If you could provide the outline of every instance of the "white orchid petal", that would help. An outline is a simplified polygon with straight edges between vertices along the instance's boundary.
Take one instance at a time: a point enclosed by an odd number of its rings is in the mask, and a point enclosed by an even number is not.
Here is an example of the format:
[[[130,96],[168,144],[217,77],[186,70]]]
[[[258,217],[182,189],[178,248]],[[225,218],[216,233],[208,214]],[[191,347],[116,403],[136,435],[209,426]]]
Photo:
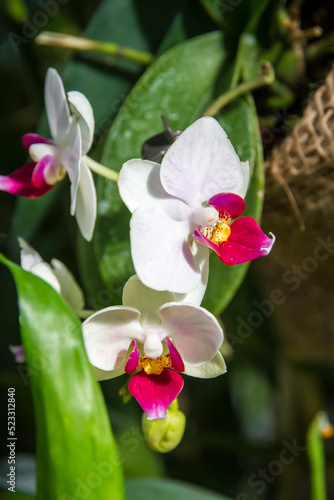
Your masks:
[[[93,110],[88,100],[81,92],[75,91],[71,91],[67,93],[67,94],[71,110],[75,119],[79,126],[81,131],[82,147],[82,155],[86,154],[91,147],[93,141],[95,124],[94,119]]]
[[[57,278],[54,273],[51,267],[48,263],[44,262],[40,262],[42,263],[38,263],[34,264],[30,270],[31,273],[39,277],[49,284],[50,285],[59,293],[60,293],[60,285]]]
[[[224,192],[230,192],[240,195],[244,188],[244,174],[240,160],[225,132],[216,120],[211,117],[202,117],[185,130],[176,140],[166,153],[161,165],[161,183],[168,193],[183,200],[190,206],[194,208],[200,208],[202,204],[216,194]]]
[[[55,275],[60,285],[60,292],[61,294],[69,304],[73,310],[78,311],[84,309],[84,295],[73,275],[69,270],[63,263],[56,259],[52,259],[51,264]]]
[[[211,361],[200,366],[195,366],[185,363],[185,369],[184,374],[194,377],[206,379],[207,378],[214,378],[225,373],[227,369],[226,370],[226,365],[223,357],[219,351]]]
[[[216,355],[223,341],[223,332],[216,318],[210,313],[203,308],[195,306],[179,303],[174,303],[161,306],[160,313],[162,320],[162,327],[172,339],[184,362],[193,365],[200,365],[209,361]]]
[[[162,291],[166,290],[178,293],[186,293],[196,288],[201,280],[201,274],[197,263],[190,250],[188,243],[189,226],[187,221],[174,221],[162,210],[157,207],[142,205],[134,211],[131,221],[131,249],[135,270],[140,280],[147,286],[156,290]]]
[[[250,179],[250,168],[249,161],[244,161],[246,162],[241,162],[243,179],[243,183],[241,188],[240,189],[239,195],[244,198],[247,192],[248,187]]]
[[[84,341],[89,359],[92,365],[101,370],[109,371],[117,369],[124,365],[129,347],[132,339],[137,339],[141,341],[143,338],[142,329],[139,322],[140,314],[136,309],[120,306],[113,306],[97,312],[88,318],[82,325]]]
[[[59,154],[58,147],[54,145],[39,143],[35,143],[30,146],[29,150],[29,154],[34,162],[38,163],[43,158],[46,156],[52,156],[56,158]]]
[[[129,161],[124,164],[119,174],[118,184],[121,197],[128,208],[132,212],[141,205],[148,203],[151,206],[157,206],[161,209],[166,211],[170,217],[176,220],[181,220],[186,218],[189,213],[189,207],[182,201],[168,194],[163,187],[160,180],[160,164],[146,160],[139,160],[135,159]]]
[[[27,271],[31,271],[32,267],[37,264],[42,263],[44,262],[42,258],[37,251],[26,242],[23,238],[19,237],[18,239],[21,250],[20,253],[20,263],[22,268]]]
[[[73,121],[63,137],[59,147],[61,151],[61,156],[60,163],[66,168],[71,184],[71,215],[74,215],[75,211],[77,194],[80,176],[81,154],[81,137],[79,125],[74,121]]]
[[[70,117],[68,105],[62,80],[57,71],[53,68],[49,68],[46,75],[45,84],[45,103],[48,120],[52,138],[57,142],[59,141],[68,127],[70,122]]]
[[[75,212],[76,219],[80,230],[83,236],[87,241],[91,241],[93,234],[96,220],[97,210],[97,202],[95,185],[91,171],[83,160],[81,160],[80,172],[80,176],[77,193]]]
[[[160,324],[161,322],[160,316],[158,311],[163,304],[169,302],[175,302],[175,296],[173,293],[165,291],[157,291],[147,287],[139,279],[137,275],[134,275],[128,280],[123,289],[123,298],[122,302],[124,306],[133,307],[141,312],[140,322],[142,326],[147,325]]]
[[[208,281],[209,267],[209,249],[203,245],[199,244],[194,240],[191,249],[200,270],[201,278],[199,285],[193,290],[185,294],[175,294],[175,302],[181,302],[196,305],[200,305],[204,297]]]

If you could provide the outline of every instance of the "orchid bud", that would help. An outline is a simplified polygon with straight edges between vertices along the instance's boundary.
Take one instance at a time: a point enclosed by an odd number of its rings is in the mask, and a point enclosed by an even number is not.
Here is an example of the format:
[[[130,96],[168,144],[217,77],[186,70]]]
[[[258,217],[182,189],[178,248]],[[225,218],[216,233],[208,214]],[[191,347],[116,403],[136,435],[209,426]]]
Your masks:
[[[145,413],[142,415],[142,429],[147,445],[154,451],[161,453],[166,453],[171,451],[178,446],[182,439],[184,434],[186,422],[186,418],[183,412],[178,409],[178,403],[176,398],[167,411],[167,417],[164,419],[160,419],[148,420]]]

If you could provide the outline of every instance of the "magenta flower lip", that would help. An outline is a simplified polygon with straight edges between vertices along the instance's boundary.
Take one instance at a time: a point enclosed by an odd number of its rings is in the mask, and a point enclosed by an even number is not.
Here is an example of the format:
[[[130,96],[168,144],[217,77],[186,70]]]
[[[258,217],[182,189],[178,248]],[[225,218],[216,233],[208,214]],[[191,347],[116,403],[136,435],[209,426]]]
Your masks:
[[[132,376],[129,382],[128,387],[130,393],[138,402],[147,416],[147,420],[166,418],[167,409],[180,393],[183,387],[183,379],[176,371],[184,372],[185,368],[181,356],[170,339],[166,337],[166,342],[169,349],[169,354],[153,359],[145,357],[140,359],[139,354],[139,350],[136,342],[132,340],[133,351],[131,352],[125,365],[125,373],[130,374],[139,369],[141,370]]]
[[[208,238],[202,231],[195,229],[194,234],[194,238],[200,243],[214,250],[218,255],[222,262],[228,265],[232,265],[244,263],[266,255],[270,252],[275,240],[275,237],[270,238],[263,232],[256,221],[252,217],[246,216],[235,219],[242,214],[246,207],[245,201],[239,196],[232,193],[222,193],[213,197],[209,200],[209,204],[213,206],[218,211],[220,219],[222,219],[221,230],[224,231],[224,241],[218,244],[212,238]],[[235,220],[231,223],[234,218]]]

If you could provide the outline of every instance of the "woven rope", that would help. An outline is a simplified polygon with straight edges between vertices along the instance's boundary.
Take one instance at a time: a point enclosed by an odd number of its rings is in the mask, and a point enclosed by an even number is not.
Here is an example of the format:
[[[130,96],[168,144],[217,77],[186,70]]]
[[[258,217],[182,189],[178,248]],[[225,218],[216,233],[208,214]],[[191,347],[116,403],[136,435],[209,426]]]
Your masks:
[[[320,217],[329,215],[333,218],[334,206],[334,68],[329,73],[324,83],[315,93],[312,99],[306,108],[302,118],[285,140],[273,150],[271,157],[265,164],[266,174],[266,210],[277,212],[281,215],[295,212],[301,227],[305,221],[306,226],[311,224]]]

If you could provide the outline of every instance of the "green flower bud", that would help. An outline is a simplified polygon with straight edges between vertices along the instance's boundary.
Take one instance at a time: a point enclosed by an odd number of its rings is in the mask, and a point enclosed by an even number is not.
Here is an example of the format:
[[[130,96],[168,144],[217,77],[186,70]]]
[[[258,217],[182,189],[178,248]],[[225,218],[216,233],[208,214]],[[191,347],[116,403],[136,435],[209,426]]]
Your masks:
[[[148,420],[145,413],[142,415],[142,429],[148,447],[154,451],[161,453],[166,453],[171,451],[178,446],[182,439],[184,434],[186,422],[186,416],[178,408],[178,403],[176,399],[170,406],[167,411],[167,418],[163,419]]]

